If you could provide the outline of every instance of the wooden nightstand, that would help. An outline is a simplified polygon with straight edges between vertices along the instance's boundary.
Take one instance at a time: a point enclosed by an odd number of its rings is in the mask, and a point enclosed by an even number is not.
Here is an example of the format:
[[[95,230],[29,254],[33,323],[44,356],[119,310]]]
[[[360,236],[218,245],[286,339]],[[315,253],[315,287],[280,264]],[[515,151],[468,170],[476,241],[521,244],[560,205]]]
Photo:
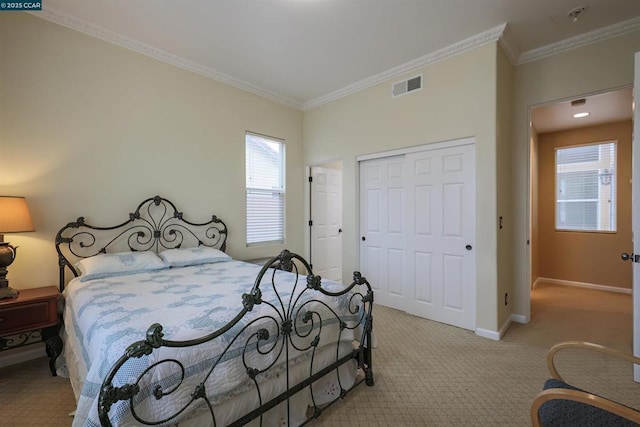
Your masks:
[[[18,298],[0,300],[0,351],[11,349],[42,341],[46,346],[46,352],[50,360],[49,365],[52,375],[56,377],[55,366],[55,361],[62,351],[62,340],[58,333],[60,326],[60,317],[58,313],[59,300],[62,298],[56,286],[20,290]]]

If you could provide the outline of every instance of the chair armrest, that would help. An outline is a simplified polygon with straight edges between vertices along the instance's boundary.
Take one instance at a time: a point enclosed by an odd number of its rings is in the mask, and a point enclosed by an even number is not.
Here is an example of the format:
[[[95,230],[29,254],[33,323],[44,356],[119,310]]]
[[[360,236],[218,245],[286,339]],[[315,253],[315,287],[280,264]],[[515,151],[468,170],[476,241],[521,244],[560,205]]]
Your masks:
[[[640,365],[640,358],[611,348],[589,342],[575,341],[568,341],[557,344],[550,348],[547,354],[547,366],[552,377],[559,380],[564,381],[558,372],[555,366],[554,359],[555,355],[561,350],[569,348],[574,348],[585,349],[609,355],[613,357],[631,362],[631,363]]]
[[[590,393],[576,390],[557,388],[552,388],[540,392],[535,398],[530,410],[530,414],[533,427],[541,427],[540,420],[539,409],[545,402],[558,399],[567,400],[584,403],[607,411],[640,424],[640,412],[634,409]]]

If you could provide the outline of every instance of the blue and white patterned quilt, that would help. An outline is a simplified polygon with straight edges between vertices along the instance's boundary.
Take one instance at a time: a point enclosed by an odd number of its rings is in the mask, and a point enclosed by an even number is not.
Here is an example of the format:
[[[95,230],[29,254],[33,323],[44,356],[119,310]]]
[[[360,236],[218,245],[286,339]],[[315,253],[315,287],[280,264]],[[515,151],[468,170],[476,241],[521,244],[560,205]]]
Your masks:
[[[242,309],[242,294],[249,293],[260,270],[259,266],[238,261],[229,261],[188,267],[174,268],[151,272],[91,280],[82,283],[77,279],[70,283],[64,293],[66,302],[65,321],[69,343],[77,342],[81,345],[75,349],[78,372],[87,373],[81,389],[73,425],[98,426],[97,401],[101,385],[110,368],[133,342],[144,339],[147,329],[154,323],[162,323],[165,340],[187,340],[201,337],[222,327],[235,317]],[[281,325],[269,319],[253,324],[252,329],[231,345],[232,351],[228,352],[207,382],[209,398],[216,404],[250,387],[244,362],[259,368],[276,361],[277,354],[265,357],[254,351],[243,355],[242,348],[249,335],[261,327],[267,328],[274,337]],[[211,366],[210,362],[220,355],[231,339],[250,319],[245,316],[240,324],[215,342],[195,347],[176,349],[163,348],[148,356],[128,361],[114,383],[134,382],[140,372],[157,360],[176,357],[184,364],[186,375],[185,384],[197,384]],[[169,363],[158,366],[141,382],[144,390],[139,394],[151,402],[155,400],[152,389],[159,384],[166,390],[175,385],[179,376],[176,364]],[[329,325],[324,325],[320,346],[334,343],[338,339],[348,341],[359,339],[354,330],[347,329],[340,335],[337,321],[322,303],[315,303],[310,310],[325,310]],[[300,277],[294,290],[297,275],[278,271],[276,282],[285,309],[293,291],[295,297],[306,288],[306,277]],[[326,302],[346,322],[357,322],[359,315],[348,311],[348,297],[329,298],[307,289],[304,293]],[[121,402],[112,408],[111,417],[113,425],[138,425],[129,413],[128,404]],[[161,406],[149,409],[153,414],[150,418],[158,420],[175,412],[191,396],[187,395],[170,405],[163,398]],[[272,270],[268,271],[261,285],[263,301],[273,301],[277,308],[282,309],[270,284]],[[270,314],[274,319],[278,317],[271,306],[264,303],[255,306],[251,313],[252,317]],[[343,289],[344,285],[323,281],[323,286],[333,290]],[[307,346],[315,334],[310,333],[307,341],[303,338],[298,342],[299,346]],[[173,419],[166,424],[174,424],[181,419]],[[290,359],[301,355],[293,352]]]

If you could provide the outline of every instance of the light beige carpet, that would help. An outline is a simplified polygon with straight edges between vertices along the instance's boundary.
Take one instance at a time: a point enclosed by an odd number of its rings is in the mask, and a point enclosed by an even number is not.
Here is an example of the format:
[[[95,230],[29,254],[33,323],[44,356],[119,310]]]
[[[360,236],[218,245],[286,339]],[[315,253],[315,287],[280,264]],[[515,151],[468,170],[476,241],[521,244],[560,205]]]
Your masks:
[[[557,342],[570,339],[592,341],[630,352],[632,344],[632,301],[629,295],[549,285],[542,285],[532,293],[532,321],[529,325],[512,324],[502,341],[497,342],[476,336],[472,332],[430,321],[380,306],[374,307],[374,326],[380,343],[374,351],[375,387],[361,385],[310,425],[316,426],[440,426],[476,425],[489,426],[529,426],[529,406],[548,376],[544,357],[548,348]],[[74,409],[73,395],[68,380],[50,377],[45,358],[0,370],[0,425],[49,426],[69,426],[71,421],[67,414]],[[628,404],[640,406],[637,389],[632,391],[631,366],[581,354],[571,354],[560,359],[560,371],[583,387],[592,387],[601,393],[619,397]]]

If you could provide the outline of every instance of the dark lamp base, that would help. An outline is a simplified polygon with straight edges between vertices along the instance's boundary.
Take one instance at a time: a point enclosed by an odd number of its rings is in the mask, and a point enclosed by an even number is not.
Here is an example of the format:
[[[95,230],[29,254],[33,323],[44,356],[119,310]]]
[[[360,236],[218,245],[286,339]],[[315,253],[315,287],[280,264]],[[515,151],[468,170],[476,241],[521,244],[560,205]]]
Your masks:
[[[18,291],[7,286],[8,287],[0,287],[0,301],[1,299],[10,298],[15,298],[19,295],[19,291]]]
[[[11,245],[7,242],[3,242],[3,239],[0,239],[0,299],[11,298],[16,298],[18,295],[18,291],[9,287],[9,282],[7,278],[7,267],[12,264],[15,259],[17,248]]]

